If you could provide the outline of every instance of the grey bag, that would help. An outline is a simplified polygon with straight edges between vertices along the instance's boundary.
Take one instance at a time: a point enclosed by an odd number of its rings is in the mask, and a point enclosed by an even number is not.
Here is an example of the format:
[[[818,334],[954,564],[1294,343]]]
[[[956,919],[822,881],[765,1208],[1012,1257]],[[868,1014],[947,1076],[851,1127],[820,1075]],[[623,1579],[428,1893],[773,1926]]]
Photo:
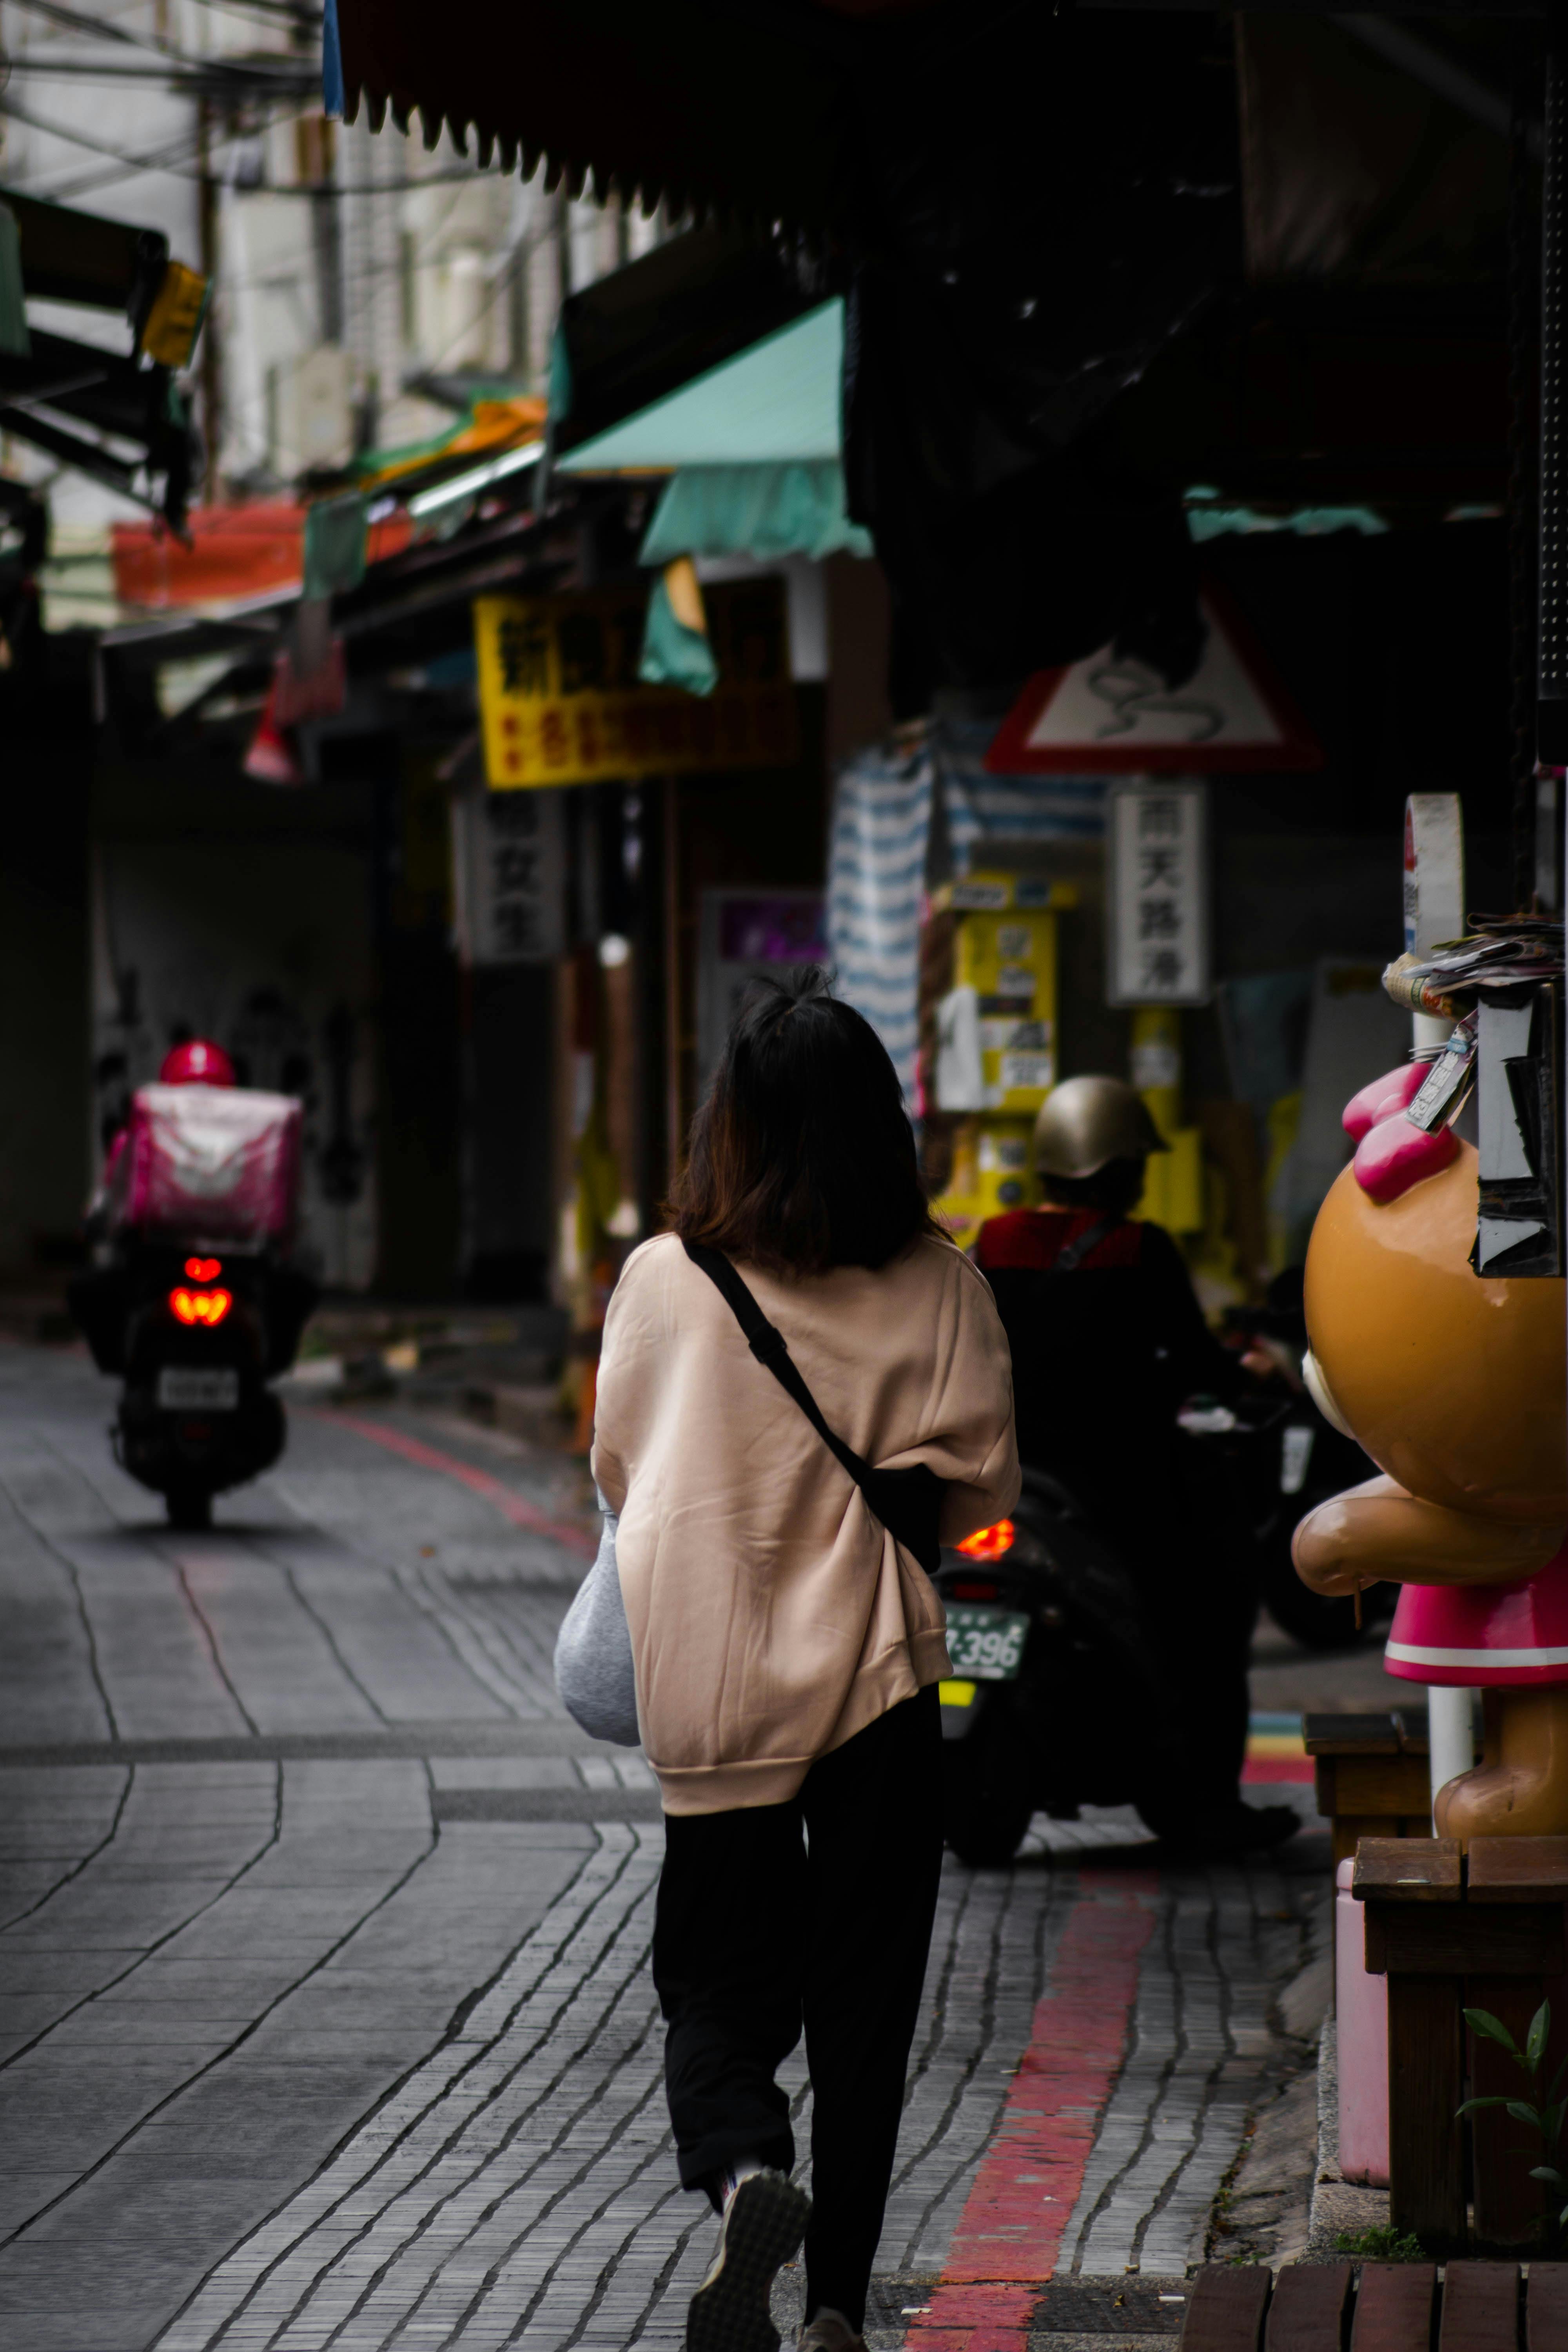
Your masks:
[[[634,1660],[616,1559],[616,1516],[605,1508],[600,1548],[591,1570],[574,1600],[559,1630],[554,1655],[555,1685],[568,1713],[591,1737],[631,1748],[639,1744]]]

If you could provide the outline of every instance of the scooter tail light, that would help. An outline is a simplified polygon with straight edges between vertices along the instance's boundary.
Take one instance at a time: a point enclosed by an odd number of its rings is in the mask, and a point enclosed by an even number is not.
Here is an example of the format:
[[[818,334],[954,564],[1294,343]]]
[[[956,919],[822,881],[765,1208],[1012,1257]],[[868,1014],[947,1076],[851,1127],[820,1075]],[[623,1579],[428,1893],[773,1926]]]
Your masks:
[[[178,1286],[168,1294],[168,1307],[176,1320],[188,1328],[216,1328],[226,1319],[233,1304],[232,1294],[226,1289],[195,1290]]]
[[[1011,1549],[1016,1538],[1016,1524],[1009,1518],[1005,1518],[991,1526],[978,1530],[959,1543],[956,1549],[963,1555],[973,1559],[988,1561],[1002,1558]]]
[[[988,1601],[996,1600],[998,1589],[994,1582],[966,1582],[953,1584],[951,1596],[955,1600],[966,1601]]]

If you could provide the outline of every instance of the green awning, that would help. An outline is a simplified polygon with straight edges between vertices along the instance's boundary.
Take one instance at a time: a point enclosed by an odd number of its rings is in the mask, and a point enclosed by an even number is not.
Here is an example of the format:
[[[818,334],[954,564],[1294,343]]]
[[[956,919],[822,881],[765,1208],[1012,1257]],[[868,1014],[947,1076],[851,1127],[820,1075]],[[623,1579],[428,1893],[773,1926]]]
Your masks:
[[[870,534],[846,517],[843,467],[837,458],[806,462],[683,467],[666,486],[638,554],[641,563],[661,565],[682,554],[709,557],[744,554],[767,563],[796,553],[819,561],[842,549],[863,558],[874,552]]]
[[[840,395],[844,325],[843,301],[836,298],[560,457],[556,470],[570,475],[679,470],[688,467],[774,466],[838,460],[841,453]]]

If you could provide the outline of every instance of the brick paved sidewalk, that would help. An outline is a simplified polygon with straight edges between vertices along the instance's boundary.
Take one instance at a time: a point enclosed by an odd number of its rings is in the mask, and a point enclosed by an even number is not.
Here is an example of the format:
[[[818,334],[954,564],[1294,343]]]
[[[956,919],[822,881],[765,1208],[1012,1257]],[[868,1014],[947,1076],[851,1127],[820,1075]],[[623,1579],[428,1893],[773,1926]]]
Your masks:
[[[595,1748],[561,1717],[549,1674],[553,1628],[582,1568],[580,1478],[394,1413],[379,1432],[300,1419],[278,1474],[225,1506],[211,1537],[173,1537],[106,1456],[104,1390],[70,1360],[7,1351],[0,1369],[0,2338],[22,2352],[197,2352],[197,2347],[674,2347],[714,2225],[674,2184],[647,1955],[660,1845],[657,1798],[640,1758]],[[1301,1840],[1268,1867],[1157,1872],[1131,1815],[1037,1828],[1014,1872],[973,1874],[949,1861],[869,2332],[873,2347],[988,2352],[1069,2340],[1074,2281],[1128,2289],[1146,2335],[1180,2317],[1157,2300],[1202,2253],[1211,2205],[1279,2062],[1269,2005],[1303,1958],[1322,1842]],[[780,2279],[780,2323],[796,2313],[795,2273]],[[799,2053],[787,2078],[797,2111],[809,2098]]]

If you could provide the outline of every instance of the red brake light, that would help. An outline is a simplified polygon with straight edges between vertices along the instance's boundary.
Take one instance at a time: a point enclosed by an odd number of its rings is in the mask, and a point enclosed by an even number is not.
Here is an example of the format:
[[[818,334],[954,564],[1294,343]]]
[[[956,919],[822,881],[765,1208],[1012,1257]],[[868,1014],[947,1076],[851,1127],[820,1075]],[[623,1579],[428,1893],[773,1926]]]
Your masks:
[[[204,1283],[212,1281],[220,1276],[223,1270],[222,1262],[216,1258],[199,1258],[194,1256],[186,1259],[184,1270],[187,1277],[195,1281]]]
[[[994,1525],[977,1531],[961,1542],[956,1548],[963,1556],[981,1560],[992,1560],[1001,1558],[1012,1548],[1016,1534],[1015,1525],[1010,1518],[1005,1518]]]
[[[956,1583],[952,1587],[952,1595],[955,1600],[981,1601],[994,1601],[997,1596],[997,1587],[993,1583],[966,1582],[962,1584]]]
[[[168,1295],[168,1306],[177,1320],[187,1326],[216,1327],[226,1319],[233,1302],[231,1294],[227,1290],[195,1291],[177,1287]]]

